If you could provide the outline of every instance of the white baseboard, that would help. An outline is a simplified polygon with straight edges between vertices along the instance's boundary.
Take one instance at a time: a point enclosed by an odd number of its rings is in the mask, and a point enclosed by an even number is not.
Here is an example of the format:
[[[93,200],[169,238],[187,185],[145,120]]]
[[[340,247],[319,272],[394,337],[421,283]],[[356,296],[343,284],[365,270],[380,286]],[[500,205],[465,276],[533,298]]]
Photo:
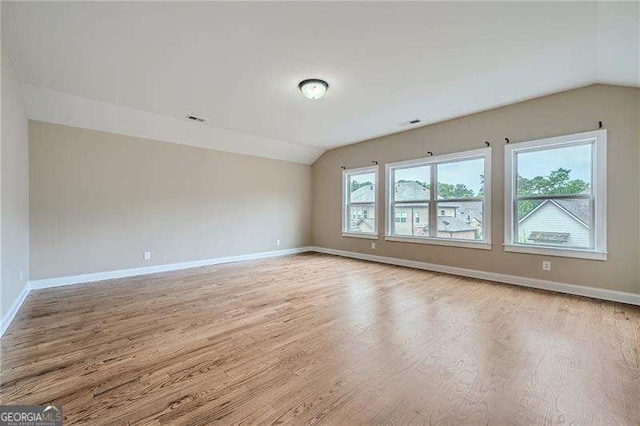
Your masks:
[[[300,247],[296,248],[224,257],[177,263],[135,268],[78,275],[35,280],[28,282],[9,312],[5,315],[0,326],[0,336],[2,336],[15,316],[30,291],[35,290],[69,285],[89,283],[99,281],[165,272],[219,264],[276,257],[281,256],[305,252],[312,251],[312,247]]]
[[[635,305],[640,305],[640,294],[569,284],[511,275],[455,267],[402,259],[331,249],[320,247],[313,247],[313,251],[323,253],[352,258],[419,269],[444,273],[522,286],[558,292]]]
[[[635,305],[640,305],[640,294],[569,284],[483,271],[448,266],[416,261],[317,247],[301,247],[297,248],[193,261],[87,274],[30,281],[25,286],[9,311],[2,319],[0,326],[0,337],[4,334],[31,290],[86,283],[118,278],[122,278],[219,264],[268,258],[312,251],[352,258],[407,267],[487,280],[558,292]]]
[[[4,334],[9,325],[16,315],[20,308],[24,302],[31,289],[30,284],[27,282],[20,293],[10,309],[5,315],[0,324],[0,337]]]
[[[32,289],[40,289],[99,281],[165,272],[219,264],[275,257],[311,251],[313,247],[301,247],[295,248],[249,254],[215,258],[193,261],[127,269],[62,277],[35,280],[30,282]]]

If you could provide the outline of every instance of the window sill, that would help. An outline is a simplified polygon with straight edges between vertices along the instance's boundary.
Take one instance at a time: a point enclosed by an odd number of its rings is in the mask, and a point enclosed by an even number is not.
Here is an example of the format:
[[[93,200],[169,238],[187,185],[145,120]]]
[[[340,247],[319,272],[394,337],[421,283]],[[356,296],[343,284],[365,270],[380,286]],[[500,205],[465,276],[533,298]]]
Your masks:
[[[342,232],[342,236],[345,237],[357,238],[370,239],[379,239],[379,238],[378,234],[357,233],[349,232]]]
[[[561,257],[567,257],[585,259],[605,261],[607,260],[607,252],[588,250],[570,249],[550,247],[534,247],[515,244],[508,245],[504,244],[504,250],[508,252],[513,252],[522,253],[543,255]]]
[[[401,237],[403,236],[385,236],[386,241],[398,242],[413,243],[435,245],[459,247],[487,250],[491,250],[492,246],[490,242],[482,242],[458,240],[451,239],[431,238]]]

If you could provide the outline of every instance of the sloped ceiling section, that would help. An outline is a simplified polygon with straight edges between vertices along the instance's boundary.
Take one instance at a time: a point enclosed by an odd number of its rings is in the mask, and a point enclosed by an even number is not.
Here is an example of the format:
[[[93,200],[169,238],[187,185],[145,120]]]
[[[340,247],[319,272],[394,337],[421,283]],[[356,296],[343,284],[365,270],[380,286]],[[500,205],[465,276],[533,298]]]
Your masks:
[[[275,140],[224,129],[215,128],[186,120],[107,103],[52,90],[23,84],[23,91],[30,119],[108,132],[224,151],[307,164],[312,164],[324,151],[317,148]]]
[[[639,11],[638,2],[449,2],[284,2],[2,2],[2,41],[24,83],[30,118],[310,164],[325,150],[412,128],[398,125],[418,117],[424,125],[596,82],[640,86]],[[300,80],[317,77],[329,81],[328,95],[316,102],[303,98],[296,87]],[[208,118],[204,124],[187,122],[186,114]]]

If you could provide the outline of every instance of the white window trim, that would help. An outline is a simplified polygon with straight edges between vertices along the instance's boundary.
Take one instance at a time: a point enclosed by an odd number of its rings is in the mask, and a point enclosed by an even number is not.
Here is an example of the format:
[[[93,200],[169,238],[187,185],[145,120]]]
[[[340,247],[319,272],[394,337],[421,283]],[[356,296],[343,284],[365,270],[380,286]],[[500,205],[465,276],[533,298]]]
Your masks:
[[[386,164],[385,177],[386,182],[385,193],[386,197],[385,204],[386,208],[385,241],[449,246],[478,249],[491,250],[491,147],[479,149],[404,161]],[[483,234],[485,239],[482,241],[429,237],[401,236],[392,234],[394,216],[392,214],[391,191],[395,186],[392,181],[391,170],[396,168],[426,165],[432,166],[436,164],[452,161],[461,161],[475,158],[484,158],[484,189]],[[430,200],[436,207],[439,200]],[[434,181],[431,185],[438,185]]]
[[[379,168],[378,164],[373,166],[369,166],[345,170],[342,171],[342,237],[349,237],[369,239],[378,239],[378,201],[379,179]],[[375,186],[374,189],[374,232],[354,232],[348,230],[348,223],[349,223],[347,198],[349,194],[348,184],[349,184],[349,175],[371,173],[374,173]]]
[[[513,252],[597,260],[607,261],[607,218],[606,169],[607,133],[605,129],[505,145],[505,238],[504,251]],[[516,177],[514,173],[515,157],[518,152],[554,147],[575,145],[587,142],[593,140],[594,148],[592,159],[592,185],[593,197],[595,201],[593,223],[594,249],[565,248],[553,246],[518,244],[513,241],[515,223],[514,218],[514,193]]]
[[[476,249],[491,250],[492,246],[490,242],[482,242],[473,240],[455,239],[451,238],[449,239],[430,237],[426,237],[389,235],[385,236],[385,241],[396,242],[403,242],[423,244],[433,245],[450,246]]]

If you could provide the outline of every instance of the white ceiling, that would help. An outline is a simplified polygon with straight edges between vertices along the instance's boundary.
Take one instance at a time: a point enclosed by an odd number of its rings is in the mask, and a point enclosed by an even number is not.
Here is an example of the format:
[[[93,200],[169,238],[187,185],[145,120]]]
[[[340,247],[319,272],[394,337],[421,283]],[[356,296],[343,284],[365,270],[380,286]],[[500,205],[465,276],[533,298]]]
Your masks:
[[[72,94],[77,112],[68,111],[67,117],[77,117],[85,103],[92,102],[94,118],[49,120],[90,127],[84,122],[99,122],[104,108],[127,107],[120,116],[136,111],[172,122],[177,129],[172,141],[189,144],[189,126],[203,126],[183,119],[189,113],[207,118],[199,147],[230,129],[247,152],[265,156],[272,144],[280,144],[278,150],[296,153],[271,157],[310,163],[324,150],[407,129],[398,124],[417,117],[427,124],[563,90],[599,82],[639,86],[639,3],[545,3],[509,2],[488,3],[316,2],[273,3],[59,2],[2,2],[2,42],[28,91],[28,107],[35,118],[47,120]],[[326,96],[317,102],[305,99],[297,89],[297,83],[304,78],[324,78],[331,86]],[[92,124],[101,130],[135,133],[118,127],[117,113],[108,125]],[[214,140],[209,147],[220,148]]]

